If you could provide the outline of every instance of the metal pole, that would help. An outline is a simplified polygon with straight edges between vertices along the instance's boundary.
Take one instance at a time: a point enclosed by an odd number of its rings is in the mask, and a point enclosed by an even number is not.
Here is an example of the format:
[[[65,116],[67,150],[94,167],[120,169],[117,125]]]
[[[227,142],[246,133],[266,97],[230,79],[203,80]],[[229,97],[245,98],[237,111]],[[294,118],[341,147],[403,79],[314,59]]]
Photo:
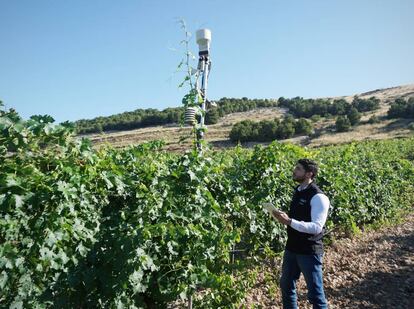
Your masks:
[[[211,67],[211,62],[209,58],[209,52],[211,37],[211,31],[207,29],[199,29],[196,34],[196,40],[199,47],[199,53],[198,74],[202,73],[201,74],[201,88],[197,77],[196,84],[196,88],[202,97],[202,102],[201,107],[203,112],[201,116],[200,123],[201,128],[204,128],[206,108],[207,96],[207,89],[209,72]],[[201,141],[204,137],[204,131],[197,131],[197,147],[200,152],[202,151],[202,146]],[[192,295],[190,295],[188,299],[188,309],[192,309]]]
[[[197,89],[202,97],[202,103],[201,105],[202,113],[200,121],[200,127],[197,133],[197,148],[202,152],[202,141],[204,137],[204,129],[206,108],[207,96],[207,89],[209,72],[211,67],[211,62],[209,56],[210,45],[211,39],[211,31],[208,29],[199,29],[196,33],[196,40],[199,47],[199,57],[198,70],[201,74],[202,79],[201,82],[201,89],[198,88],[199,86],[197,82]]]
[[[203,113],[201,116],[200,123],[201,128],[204,128],[205,120],[206,107],[207,95],[208,77],[211,64],[208,54],[204,55],[200,55],[198,68],[202,74],[201,85],[200,94],[201,92],[202,100],[202,104],[201,106]],[[202,146],[201,141],[204,137],[204,132],[202,131],[201,130],[197,136],[197,146],[200,151],[202,150]]]
[[[190,295],[188,301],[188,309],[192,309],[192,295]]]

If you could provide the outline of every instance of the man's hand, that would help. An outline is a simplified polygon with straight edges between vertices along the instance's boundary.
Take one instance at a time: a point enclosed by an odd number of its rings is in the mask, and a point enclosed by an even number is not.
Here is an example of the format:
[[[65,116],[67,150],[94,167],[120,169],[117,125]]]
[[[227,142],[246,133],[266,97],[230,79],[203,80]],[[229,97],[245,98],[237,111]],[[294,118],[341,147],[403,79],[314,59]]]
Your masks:
[[[274,217],[281,223],[285,225],[290,225],[291,221],[291,219],[285,212],[281,211],[273,211],[272,213],[273,217]]]

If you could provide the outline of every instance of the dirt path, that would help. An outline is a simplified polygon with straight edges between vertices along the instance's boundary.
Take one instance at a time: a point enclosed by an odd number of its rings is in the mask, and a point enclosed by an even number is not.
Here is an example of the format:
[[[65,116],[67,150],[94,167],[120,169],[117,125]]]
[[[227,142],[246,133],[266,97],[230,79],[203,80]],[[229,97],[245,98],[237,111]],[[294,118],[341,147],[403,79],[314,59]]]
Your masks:
[[[414,215],[412,212],[403,224],[393,227],[386,227],[376,231],[366,231],[352,239],[344,239],[338,240],[332,245],[326,248],[324,258],[324,279],[325,291],[330,308],[414,308]],[[281,298],[279,290],[269,295],[269,285],[260,279],[258,283],[250,293],[244,308],[281,308]],[[306,284],[302,274],[297,286],[299,308],[313,308],[306,300]]]

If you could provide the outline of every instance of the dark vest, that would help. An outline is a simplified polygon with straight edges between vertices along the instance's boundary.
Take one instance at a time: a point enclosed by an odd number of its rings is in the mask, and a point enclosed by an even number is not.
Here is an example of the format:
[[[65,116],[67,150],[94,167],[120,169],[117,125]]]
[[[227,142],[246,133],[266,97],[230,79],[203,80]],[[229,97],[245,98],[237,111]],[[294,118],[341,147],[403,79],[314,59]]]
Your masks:
[[[318,254],[323,252],[323,244],[322,239],[325,231],[325,227],[323,227],[322,232],[316,235],[300,232],[288,226],[287,228],[288,238],[286,245],[286,249],[297,254]],[[310,202],[313,196],[319,193],[323,193],[316,184],[312,182],[307,188],[301,191],[298,191],[298,185],[295,190],[290,207],[289,213],[289,217],[298,220],[298,221],[311,222],[311,206]]]

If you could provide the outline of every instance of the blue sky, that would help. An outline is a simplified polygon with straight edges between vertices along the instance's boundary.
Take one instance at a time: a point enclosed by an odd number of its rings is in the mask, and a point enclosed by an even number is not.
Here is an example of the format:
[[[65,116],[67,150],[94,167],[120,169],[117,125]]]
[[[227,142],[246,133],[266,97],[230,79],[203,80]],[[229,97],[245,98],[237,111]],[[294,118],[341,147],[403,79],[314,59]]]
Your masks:
[[[35,114],[49,114],[59,121],[90,118],[143,108],[166,108],[180,105],[184,91],[177,88],[183,75],[173,74],[181,58],[183,50],[179,43],[184,37],[176,18],[185,18],[190,32],[205,26],[212,30],[212,70],[209,81],[209,99],[225,97],[271,98],[300,96],[307,97],[339,96],[414,82],[414,0],[360,0],[244,1],[124,0],[120,1],[94,0],[14,0],[0,0],[0,99],[9,107],[15,108],[25,118]],[[192,51],[198,52],[194,39],[191,46]]]

